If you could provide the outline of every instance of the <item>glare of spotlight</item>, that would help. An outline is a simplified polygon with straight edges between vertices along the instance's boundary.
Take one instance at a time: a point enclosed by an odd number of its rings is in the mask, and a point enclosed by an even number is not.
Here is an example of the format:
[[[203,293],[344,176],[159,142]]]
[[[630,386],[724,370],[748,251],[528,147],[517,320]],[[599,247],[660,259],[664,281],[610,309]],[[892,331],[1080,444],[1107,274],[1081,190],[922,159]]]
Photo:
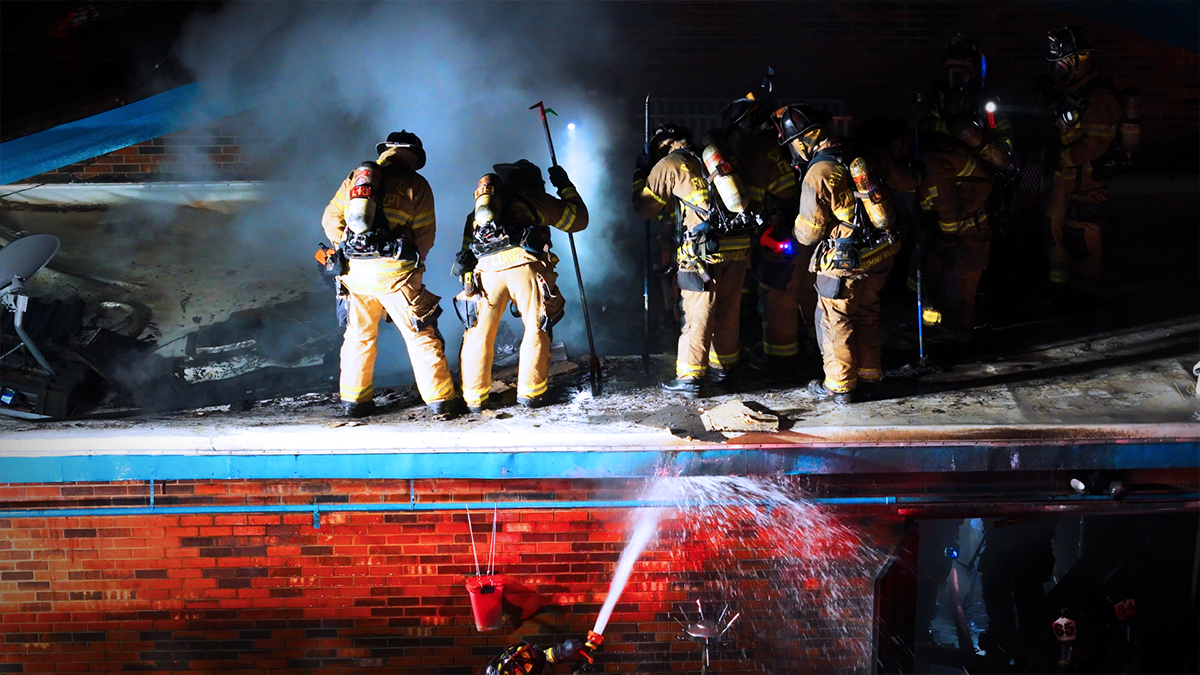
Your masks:
[[[575,123],[572,122],[567,125],[568,130],[574,130],[576,127]]]
[[[985,105],[986,112],[991,113],[995,112],[996,108],[996,104],[992,101],[988,101]]]

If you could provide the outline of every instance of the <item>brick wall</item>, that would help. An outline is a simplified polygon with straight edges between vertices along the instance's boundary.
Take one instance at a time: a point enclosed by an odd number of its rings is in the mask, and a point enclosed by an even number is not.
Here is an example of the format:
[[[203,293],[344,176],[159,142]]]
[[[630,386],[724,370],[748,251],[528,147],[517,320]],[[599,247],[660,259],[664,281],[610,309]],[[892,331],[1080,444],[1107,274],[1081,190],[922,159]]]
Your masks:
[[[470,527],[463,512],[325,514],[316,530],[310,514],[254,514],[0,519],[0,672],[88,672],[102,670],[240,672],[381,672],[478,673],[499,650],[521,638],[546,646],[592,628],[626,538],[628,512],[610,509],[538,510],[500,511],[496,569],[550,597],[550,605],[525,622],[509,614],[501,631],[476,632],[463,582],[474,569],[471,535],[485,556],[491,537],[491,513],[474,513]],[[738,511],[727,518],[695,517],[663,521],[658,540],[638,564],[605,633],[603,672],[685,672],[698,670],[699,647],[676,639],[675,607],[702,600],[710,613],[726,601],[741,614],[731,647],[715,652],[713,666],[721,672],[866,672],[873,662],[873,579],[900,535],[900,520],[848,514],[806,514],[802,522]],[[408,481],[224,481],[157,484],[157,505],[409,501]],[[631,498],[633,485],[620,482],[420,481],[415,484],[416,501]],[[0,507],[145,504],[150,490],[140,483],[0,486]]]
[[[261,132],[249,124],[245,115],[223,119],[202,128],[180,131],[131,146],[88,160],[23,180],[28,183],[215,181],[260,180],[266,177],[262,168],[255,160],[254,153],[261,140]]]

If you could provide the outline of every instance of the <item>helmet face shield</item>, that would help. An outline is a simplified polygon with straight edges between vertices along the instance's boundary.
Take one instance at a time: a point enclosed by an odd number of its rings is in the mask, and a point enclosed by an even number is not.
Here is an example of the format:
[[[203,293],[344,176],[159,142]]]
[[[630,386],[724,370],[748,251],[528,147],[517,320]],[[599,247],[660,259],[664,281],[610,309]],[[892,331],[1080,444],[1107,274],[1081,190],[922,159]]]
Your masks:
[[[1082,29],[1078,26],[1068,25],[1048,32],[1048,50],[1046,56],[1047,61],[1061,61],[1078,54],[1093,50]]]

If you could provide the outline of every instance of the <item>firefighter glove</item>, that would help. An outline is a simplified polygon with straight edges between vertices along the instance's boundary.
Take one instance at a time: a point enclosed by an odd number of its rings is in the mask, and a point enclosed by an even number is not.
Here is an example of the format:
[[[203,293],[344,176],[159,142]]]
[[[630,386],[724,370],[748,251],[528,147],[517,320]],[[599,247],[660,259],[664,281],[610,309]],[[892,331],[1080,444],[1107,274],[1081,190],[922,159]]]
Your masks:
[[[451,269],[451,274],[456,277],[463,278],[467,274],[472,273],[475,268],[477,263],[477,259],[474,253],[469,249],[462,249],[455,255],[455,259]]]
[[[556,188],[561,189],[571,185],[570,179],[566,171],[560,166],[555,165],[548,168],[547,173],[550,181]]]
[[[551,660],[556,663],[560,663],[569,660],[574,660],[578,658],[584,643],[577,639],[569,639],[553,647],[550,651]]]
[[[654,163],[650,155],[645,152],[641,152],[637,158],[635,165],[635,175],[648,175],[653,166]]]

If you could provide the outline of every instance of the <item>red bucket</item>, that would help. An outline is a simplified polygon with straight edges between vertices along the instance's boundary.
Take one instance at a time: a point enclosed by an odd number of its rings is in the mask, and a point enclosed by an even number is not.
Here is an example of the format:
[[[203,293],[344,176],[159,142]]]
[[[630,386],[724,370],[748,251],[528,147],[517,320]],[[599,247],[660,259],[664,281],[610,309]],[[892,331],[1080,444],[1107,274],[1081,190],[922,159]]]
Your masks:
[[[502,602],[504,582],[491,576],[485,577],[469,577],[466,582],[466,588],[469,594],[476,627],[480,631],[487,631],[499,629],[502,624]]]

